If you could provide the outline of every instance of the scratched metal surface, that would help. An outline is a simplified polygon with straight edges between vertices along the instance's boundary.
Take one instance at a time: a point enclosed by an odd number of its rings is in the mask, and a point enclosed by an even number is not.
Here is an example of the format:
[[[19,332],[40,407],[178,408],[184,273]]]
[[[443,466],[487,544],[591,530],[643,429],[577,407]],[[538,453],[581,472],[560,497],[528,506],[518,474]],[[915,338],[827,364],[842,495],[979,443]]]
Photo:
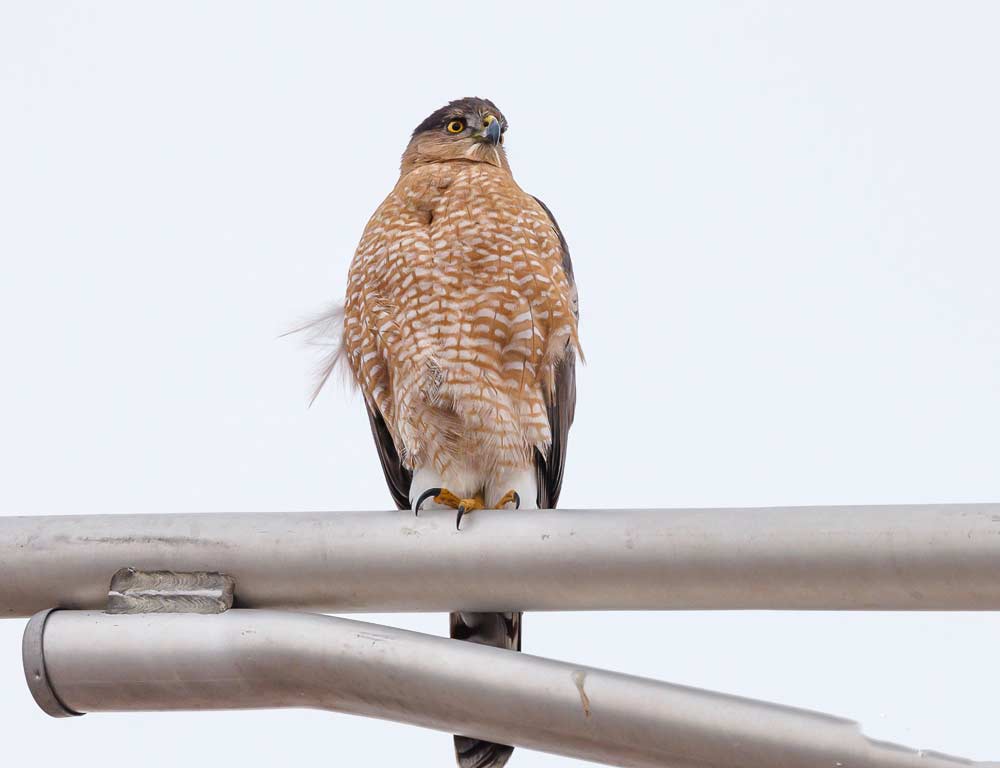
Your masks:
[[[111,616],[100,612],[56,611],[46,616],[43,633],[25,647],[26,669],[45,668],[54,696],[72,712],[307,707],[388,719],[614,765],[685,768],[810,768],[841,765],[862,768],[942,768],[985,764],[866,739],[855,722],[816,713],[383,626],[313,614],[239,609],[216,615],[170,614]]]
[[[128,515],[0,518],[0,617],[24,617],[50,607],[104,608],[111,576],[120,569],[222,572],[236,579],[235,602],[238,607],[295,608],[333,612],[567,610],[755,609],[1000,610],[1000,504],[741,509],[478,511],[456,532],[453,514],[428,512],[417,518],[407,512]]]

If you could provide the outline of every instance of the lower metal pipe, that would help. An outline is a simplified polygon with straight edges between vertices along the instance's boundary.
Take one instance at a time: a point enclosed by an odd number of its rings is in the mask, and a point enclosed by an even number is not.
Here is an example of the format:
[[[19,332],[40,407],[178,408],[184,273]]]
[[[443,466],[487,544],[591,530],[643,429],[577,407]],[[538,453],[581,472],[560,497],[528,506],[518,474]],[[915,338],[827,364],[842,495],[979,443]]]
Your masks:
[[[1000,766],[903,748],[866,739],[854,722],[809,712],[387,627],[319,615],[259,610],[233,610],[217,615],[171,614],[112,615],[86,611],[54,611],[36,615],[29,623],[24,640],[25,674],[37,702],[47,713],[59,716],[100,711],[243,709],[286,707],[315,708],[393,720],[608,764],[646,768],[812,768],[837,765],[854,768],[944,768],[948,766]]]

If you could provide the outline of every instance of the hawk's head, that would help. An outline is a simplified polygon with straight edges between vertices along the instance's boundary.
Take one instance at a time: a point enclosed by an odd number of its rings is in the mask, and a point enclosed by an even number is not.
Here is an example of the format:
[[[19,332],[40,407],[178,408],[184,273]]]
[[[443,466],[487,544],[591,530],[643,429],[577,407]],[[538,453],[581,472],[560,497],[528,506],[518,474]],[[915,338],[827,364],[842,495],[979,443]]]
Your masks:
[[[456,160],[465,160],[488,163],[508,169],[503,143],[508,124],[506,118],[490,100],[469,97],[453,101],[431,114],[414,131],[402,159],[403,174],[420,164]]]

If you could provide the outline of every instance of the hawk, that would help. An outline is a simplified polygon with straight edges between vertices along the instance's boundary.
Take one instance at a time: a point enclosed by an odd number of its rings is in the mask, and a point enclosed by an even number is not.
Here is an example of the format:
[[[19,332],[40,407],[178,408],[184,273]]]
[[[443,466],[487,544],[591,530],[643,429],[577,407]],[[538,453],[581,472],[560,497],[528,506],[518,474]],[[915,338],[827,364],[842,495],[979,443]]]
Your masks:
[[[553,215],[544,203],[523,191],[513,178],[503,145],[509,122],[490,100],[464,97],[436,110],[415,128],[403,155],[399,180],[368,222],[351,265],[344,307],[341,350],[364,397],[371,428],[389,489],[399,509],[451,508],[457,510],[456,527],[464,515],[483,508],[555,508],[559,496],[576,397],[575,359],[579,352],[577,295],[568,246]],[[452,613],[451,637],[520,650],[521,614]],[[457,759],[462,768],[494,768],[505,764],[513,748],[455,736]]]

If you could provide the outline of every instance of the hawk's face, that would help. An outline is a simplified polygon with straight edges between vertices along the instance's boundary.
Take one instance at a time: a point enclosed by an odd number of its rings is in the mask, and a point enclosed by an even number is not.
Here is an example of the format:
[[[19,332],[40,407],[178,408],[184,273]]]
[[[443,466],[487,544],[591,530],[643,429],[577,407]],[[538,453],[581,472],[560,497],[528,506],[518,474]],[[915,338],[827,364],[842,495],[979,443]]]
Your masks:
[[[489,99],[466,98],[451,102],[428,117],[415,130],[402,159],[402,172],[405,173],[417,165],[435,162],[462,160],[488,163],[504,168],[508,167],[503,145],[507,124],[506,118]]]

